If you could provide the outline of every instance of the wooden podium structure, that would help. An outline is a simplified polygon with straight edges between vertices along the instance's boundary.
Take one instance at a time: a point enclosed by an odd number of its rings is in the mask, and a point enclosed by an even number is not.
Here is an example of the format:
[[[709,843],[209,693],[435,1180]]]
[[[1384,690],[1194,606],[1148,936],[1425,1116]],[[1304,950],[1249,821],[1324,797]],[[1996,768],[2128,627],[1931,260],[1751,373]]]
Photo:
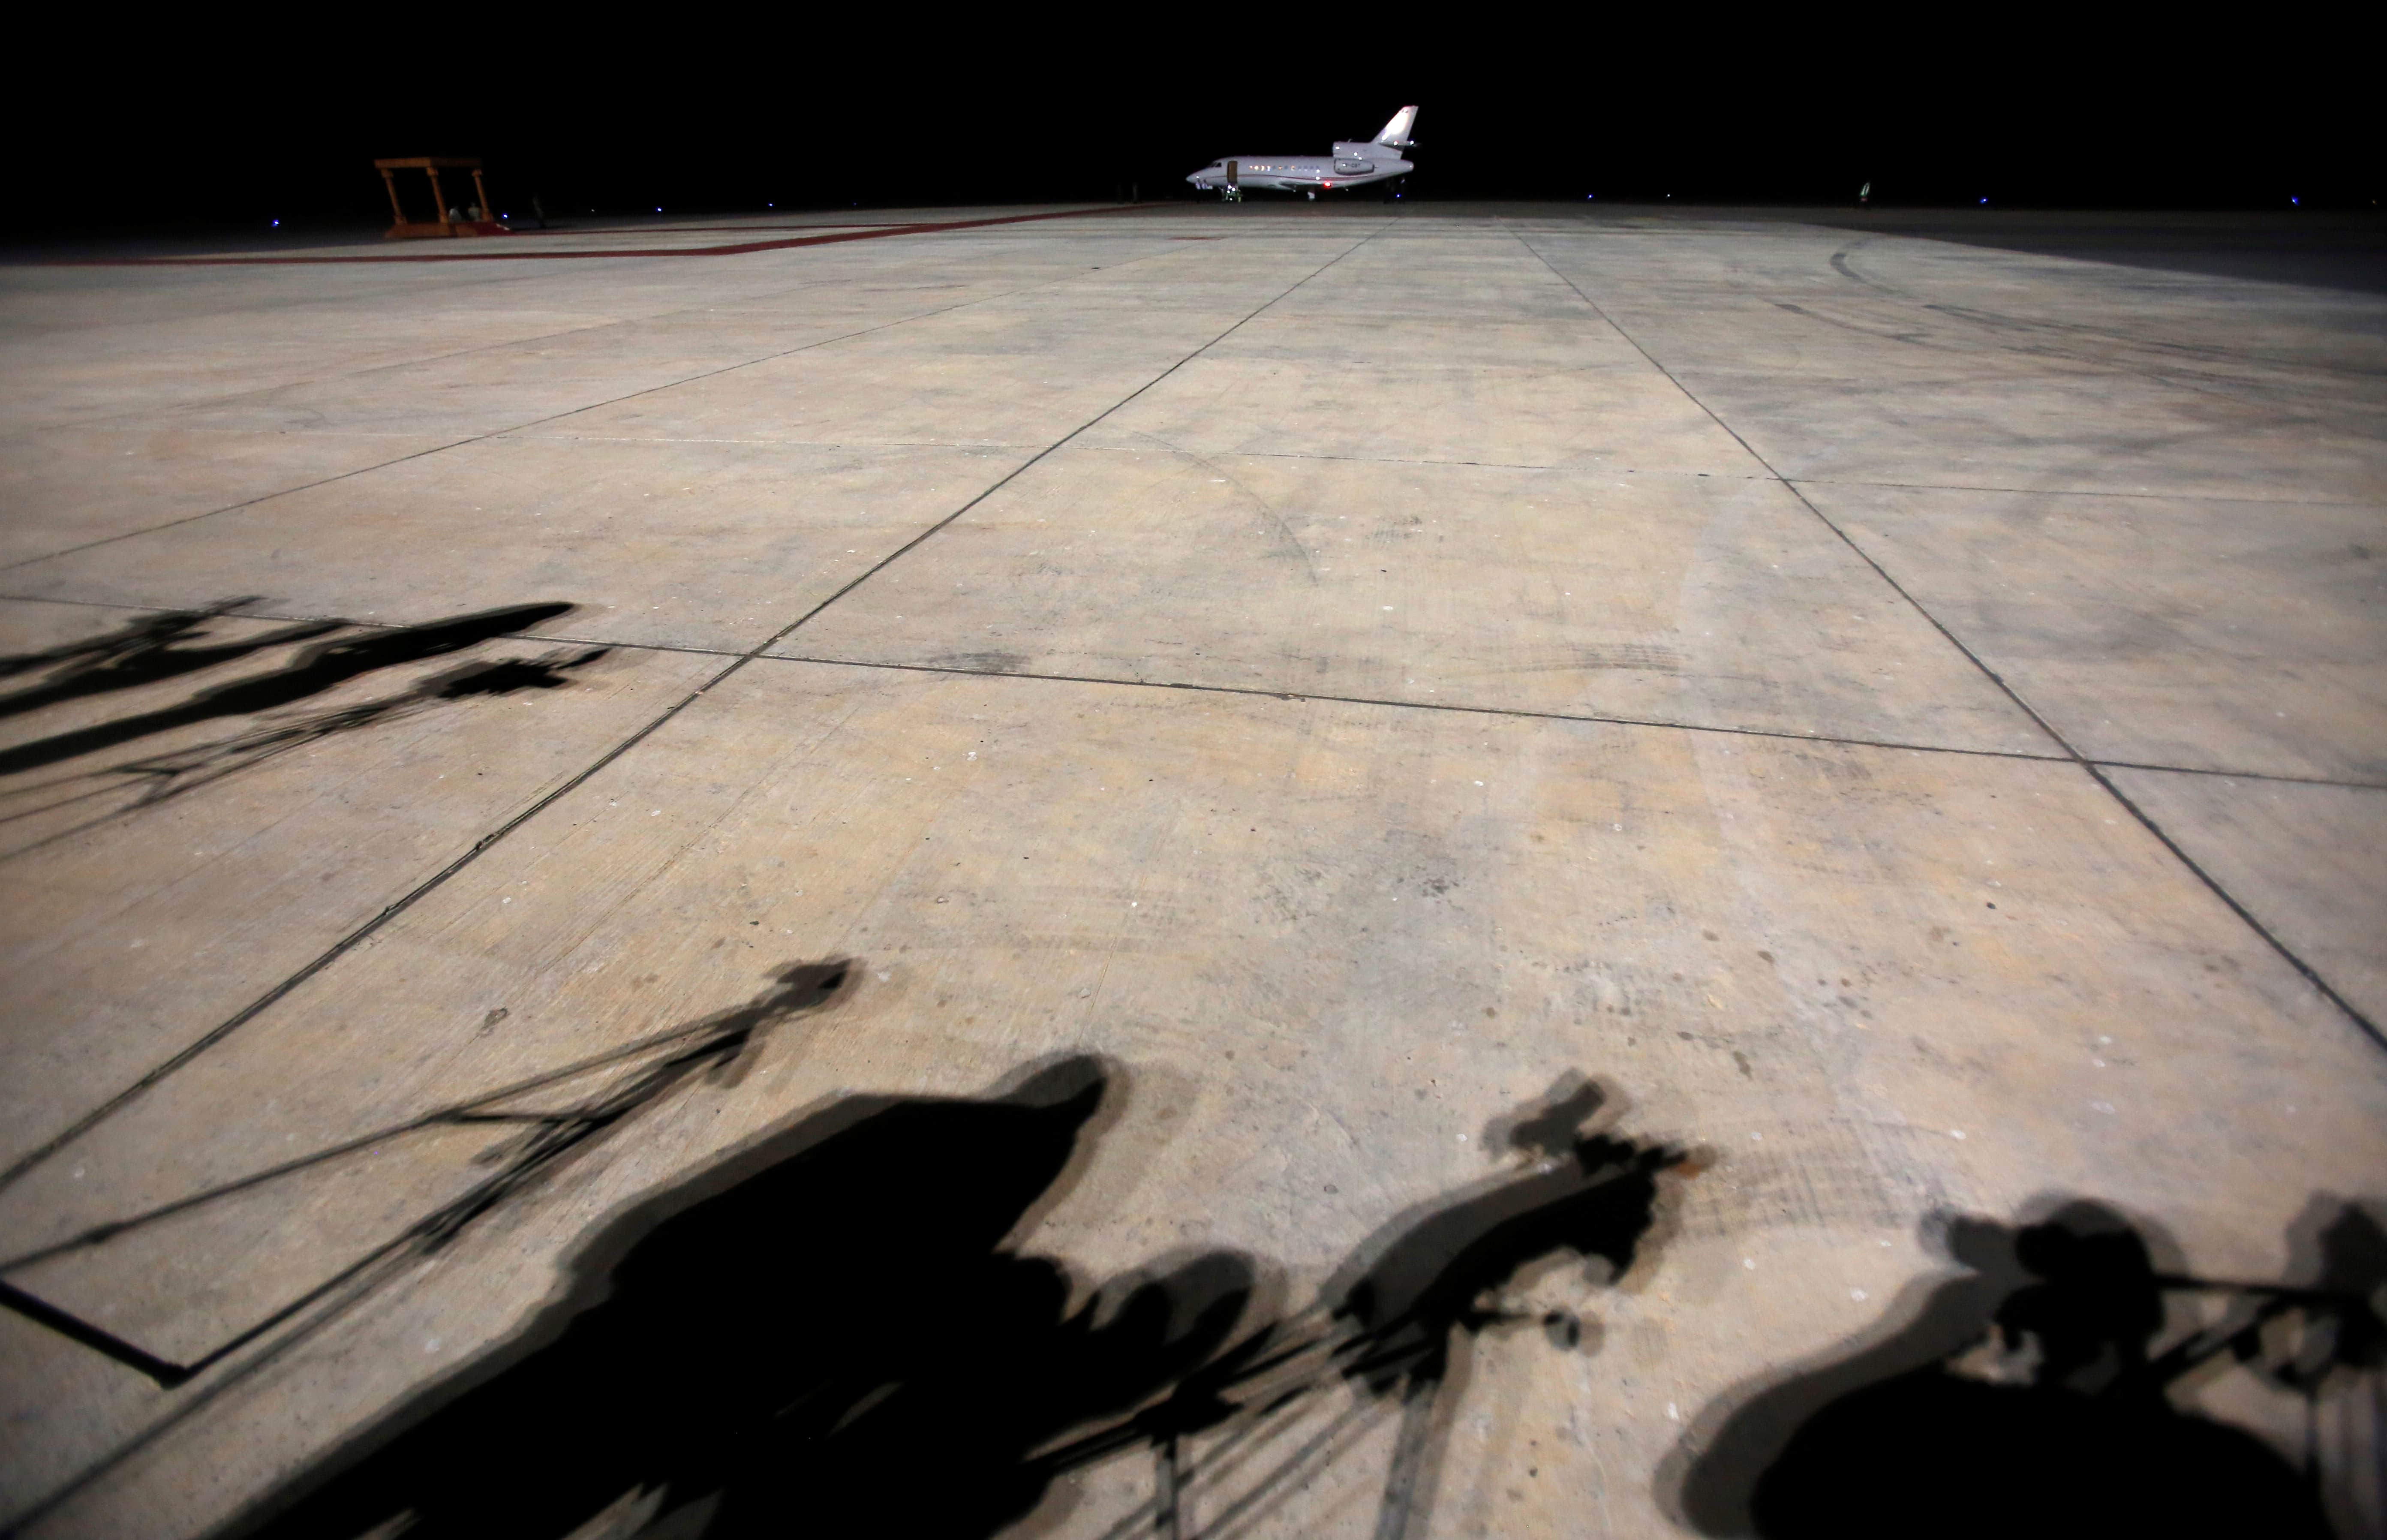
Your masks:
[[[510,228],[497,220],[483,180],[482,162],[476,158],[418,157],[376,159],[373,164],[380,171],[389,195],[396,222],[385,234],[386,239],[508,234]],[[418,169],[426,171],[435,206],[433,221],[410,221],[399,198],[394,170]],[[451,220],[440,183],[440,170],[470,171],[481,217],[477,220]]]

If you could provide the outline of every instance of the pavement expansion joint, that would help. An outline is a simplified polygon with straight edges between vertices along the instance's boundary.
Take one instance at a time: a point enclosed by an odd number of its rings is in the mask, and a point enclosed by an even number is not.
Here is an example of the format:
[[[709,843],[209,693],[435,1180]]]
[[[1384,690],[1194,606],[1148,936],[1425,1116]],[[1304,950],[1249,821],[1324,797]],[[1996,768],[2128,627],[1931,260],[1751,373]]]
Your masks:
[[[1779,739],[1802,743],[2049,763],[2072,763],[2075,756],[1841,735],[1577,712],[1538,711],[1461,701],[1429,701],[1394,697],[1358,696],[1181,680],[1171,681],[1017,669],[992,669],[852,657],[769,652],[752,658],[759,664],[792,663],[1147,689],[1189,690],[1280,700],[1466,713]],[[2103,768],[2360,790],[2387,790],[2387,782],[2299,776],[2253,770],[2091,757],[2083,762]],[[749,650],[684,644],[612,639],[566,632],[503,633],[491,639],[729,659],[748,658]],[[397,630],[407,624],[334,615],[245,608],[235,612],[242,618],[282,625],[333,621],[359,630]],[[0,593],[0,603],[37,604],[160,614],[179,612],[189,606],[136,604],[37,595]]]
[[[1152,387],[1281,299],[1367,243],[1364,238],[1325,262],[1023,463],[865,570],[822,601],[751,649],[553,789],[480,838],[471,848],[238,1012],[0,1171],[0,1192],[16,1182],[251,1021],[441,887],[494,847],[657,732],[699,700],[870,578],[924,543],[1091,426]]]
[[[1389,1537],[1600,1534],[1907,1533],[1959,1499],[2018,1533],[2103,1482],[2118,1533],[2381,1534],[2381,1286],[2387,1278],[2387,690],[2384,286],[2350,285],[2325,221],[1290,201],[636,217],[490,243],[154,246],[200,261],[0,267],[0,1530],[13,1536],[744,1533]]]
[[[11,571],[107,545],[183,525],[319,486],[366,475],[399,463],[446,452],[466,445],[488,441],[721,375],[962,309],[996,299],[1052,285],[1047,283],[940,307],[682,377],[594,403],[585,403],[556,413],[479,434],[459,436],[454,441],[296,486],[284,487],[254,498],[194,513],[182,518],[0,564],[0,571]]]
[[[1895,490],[1964,492],[2033,498],[2073,498],[2265,504],[2310,508],[2377,509],[2377,503],[2338,501],[2303,497],[2268,499],[2248,495],[2200,494],[2191,492],[2141,488],[2134,490],[2090,487],[2006,486],[1945,482],[1879,481],[1796,476],[1779,479],[1793,486],[1850,486]]]
[[[2379,1048],[2387,1049],[2387,1030],[2344,995],[2182,847],[2180,843],[2032,706],[2007,678],[1996,671],[1901,584],[1870,552],[1761,455],[1744,435],[1675,377],[1656,356],[1616,323],[1579,285],[1537,251],[1534,254],[1705,413],[1737,442],[1804,505],[1812,515],[1860,557],[1892,590],[1981,673],[2137,822],[2164,845],[2189,872]]]

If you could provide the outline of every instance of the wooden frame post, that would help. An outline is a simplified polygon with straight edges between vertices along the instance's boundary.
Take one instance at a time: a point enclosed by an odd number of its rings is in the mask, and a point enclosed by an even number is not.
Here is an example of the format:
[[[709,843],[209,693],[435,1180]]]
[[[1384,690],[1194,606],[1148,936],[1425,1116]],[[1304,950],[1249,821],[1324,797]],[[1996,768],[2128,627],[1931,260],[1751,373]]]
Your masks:
[[[479,159],[473,158],[416,157],[375,160],[390,196],[395,222],[385,234],[385,239],[424,236],[476,236],[512,234],[509,228],[498,220],[487,193],[484,169]],[[408,219],[396,187],[395,170],[422,170],[426,175],[436,208],[432,221],[417,221]],[[463,170],[470,173],[481,218],[450,218],[439,172],[443,170]]]

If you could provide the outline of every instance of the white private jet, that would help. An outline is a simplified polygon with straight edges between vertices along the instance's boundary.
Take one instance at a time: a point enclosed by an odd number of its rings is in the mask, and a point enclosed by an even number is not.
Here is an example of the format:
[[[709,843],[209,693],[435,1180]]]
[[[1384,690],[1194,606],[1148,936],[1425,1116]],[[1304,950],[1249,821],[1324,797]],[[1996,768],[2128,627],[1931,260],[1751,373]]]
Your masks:
[[[1413,105],[1403,107],[1370,143],[1336,142],[1331,157],[1275,156],[1243,156],[1223,158],[1186,178],[1199,191],[1219,190],[1228,201],[1239,201],[1245,188],[1304,192],[1313,200],[1319,193],[1389,182],[1408,174],[1414,167],[1402,154],[1412,147],[1411,133],[1419,107]]]

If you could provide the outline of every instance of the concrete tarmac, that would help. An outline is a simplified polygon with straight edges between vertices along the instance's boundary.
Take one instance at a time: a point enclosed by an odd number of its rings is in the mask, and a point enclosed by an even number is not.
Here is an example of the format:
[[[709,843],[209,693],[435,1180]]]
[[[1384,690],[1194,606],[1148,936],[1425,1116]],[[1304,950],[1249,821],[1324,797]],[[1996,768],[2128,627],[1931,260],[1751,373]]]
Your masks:
[[[1989,1329],[2020,1227],[2084,1200],[2141,1237],[2155,1273],[2367,1290],[2387,1198],[2387,296],[1940,238],[1770,212],[1256,202],[1235,207],[901,211],[670,221],[488,240],[0,269],[0,1508],[26,1536],[193,1536],[246,1525],[562,1332],[644,1219],[735,1188],[739,1151],[835,1148],[878,1096],[961,1118],[1058,1062],[1105,1085],[1066,1164],[963,1205],[1033,1142],[978,1127],[879,1192],[862,1231],[789,1220],[786,1293],[721,1275],[719,1319],[685,1320],[670,1372],[735,1377],[783,1335],[861,1369],[807,1438],[877,1439],[920,1479],[996,1495],[936,1533],[1408,1536],[1750,1534],[1751,1485],[1828,1395],[1905,1369],[2013,1384],[2034,1372]],[[1187,1367],[1069,1401],[1059,1342],[1159,1309],[1174,1344],[1231,1273],[1233,1330],[1337,1352],[1284,1404],[1092,1445]],[[2345,1534],[2380,1519],[2378,1367],[2300,1391],[2276,1323],[2251,1361],[2218,1356],[2167,1394],[2301,1463]],[[1676,1153],[1620,1252],[1502,1231],[1598,1134]],[[693,1534],[759,1490],[729,1468],[588,1456],[596,1492],[550,1533]],[[1353,1368],[1393,1256],[1462,1286],[1383,1383]],[[2247,1296],[2168,1287],[2152,1341],[2100,1339],[2120,1364],[2232,1323]],[[1030,1331],[986,1306],[989,1246],[1066,1289]],[[624,1426],[721,1388],[625,1374]],[[843,960],[826,998],[771,992],[790,965]],[[555,1472],[498,1452],[487,1475],[530,1490]]]

